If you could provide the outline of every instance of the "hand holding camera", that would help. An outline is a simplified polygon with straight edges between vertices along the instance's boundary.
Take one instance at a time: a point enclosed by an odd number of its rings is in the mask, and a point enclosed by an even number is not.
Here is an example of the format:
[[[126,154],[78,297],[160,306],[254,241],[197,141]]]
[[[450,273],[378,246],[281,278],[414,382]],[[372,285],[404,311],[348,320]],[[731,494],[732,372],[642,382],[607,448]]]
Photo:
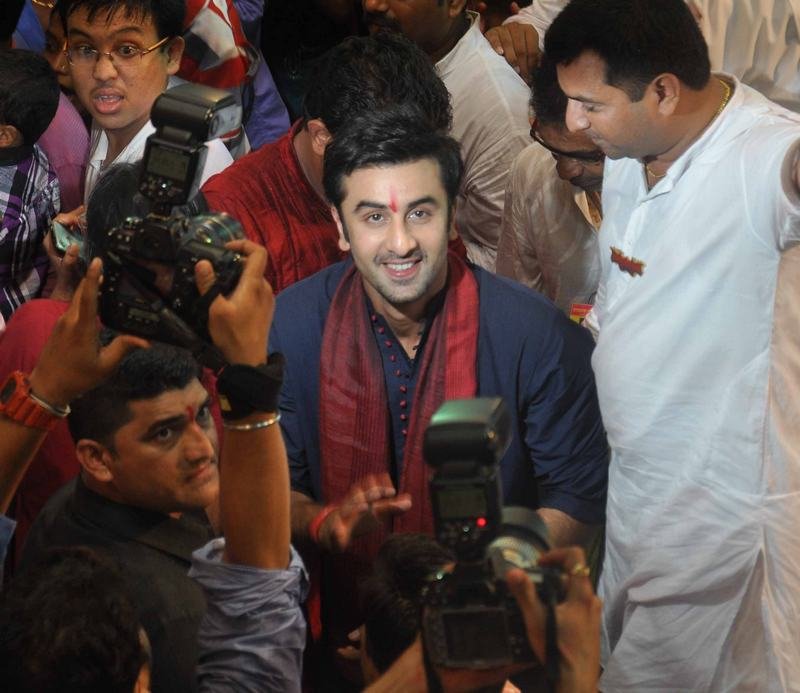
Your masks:
[[[559,660],[559,680],[557,690],[573,693],[595,693],[600,670],[600,654],[599,641],[602,601],[595,595],[586,567],[584,551],[578,546],[551,550],[539,557],[539,564],[559,568],[567,577],[566,598],[556,608]],[[537,595],[533,584],[522,569],[512,569],[505,575],[509,589],[516,599],[523,617],[530,646],[539,660],[544,662],[545,646],[546,610]]]
[[[99,324],[97,318],[98,294],[102,279],[102,262],[96,257],[90,264],[84,278],[79,285],[67,311],[58,321],[30,377],[31,389],[50,404],[63,407],[76,397],[94,387],[112,373],[124,356],[134,348],[149,346],[146,340],[130,335],[120,335],[102,349],[99,343]]]
[[[216,284],[216,277],[212,263],[207,260],[200,260],[195,267],[195,277],[199,294],[207,300],[211,297],[208,314],[208,330],[214,343],[229,362],[255,366],[263,363],[267,352],[267,340],[274,310],[274,297],[270,285],[264,278],[267,256],[266,249],[250,241],[241,240],[228,242],[224,248],[243,257],[243,269],[237,285],[229,296],[222,296]]]

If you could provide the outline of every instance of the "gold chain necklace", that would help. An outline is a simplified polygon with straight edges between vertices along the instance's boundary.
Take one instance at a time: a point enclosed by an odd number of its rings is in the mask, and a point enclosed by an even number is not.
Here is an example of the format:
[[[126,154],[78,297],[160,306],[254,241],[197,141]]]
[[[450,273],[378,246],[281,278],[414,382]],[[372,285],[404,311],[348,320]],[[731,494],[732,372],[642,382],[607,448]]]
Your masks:
[[[55,0],[48,2],[41,0],[31,0],[32,4],[43,8],[52,10],[55,5]]]
[[[724,94],[722,100],[713,116],[703,130],[705,130],[714,122],[724,109],[729,101],[732,93],[731,86],[725,81],[717,77],[718,82],[723,86]],[[658,180],[666,176],[668,170],[661,174],[657,174],[652,171],[648,164],[645,164],[646,173],[650,175],[653,179]]]

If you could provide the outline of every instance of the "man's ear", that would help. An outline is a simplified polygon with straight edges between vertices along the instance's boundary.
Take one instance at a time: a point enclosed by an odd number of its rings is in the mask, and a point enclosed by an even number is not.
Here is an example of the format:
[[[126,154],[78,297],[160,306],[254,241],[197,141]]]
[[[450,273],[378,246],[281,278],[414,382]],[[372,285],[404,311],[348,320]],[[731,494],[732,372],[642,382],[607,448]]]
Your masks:
[[[167,50],[167,56],[168,60],[167,65],[167,71],[169,75],[173,75],[178,72],[185,47],[185,40],[181,37],[175,37],[169,42]]]
[[[333,218],[337,226],[339,236],[338,237],[338,247],[344,252],[350,252],[350,247],[349,238],[346,230],[342,222],[338,211],[336,207],[332,205],[330,209]]]
[[[309,134],[314,153],[320,157],[324,156],[325,149],[333,137],[322,120],[318,118],[314,118],[307,121],[305,126]]]
[[[468,0],[447,0],[448,6],[448,13],[449,17],[453,18],[457,17],[463,13]]]
[[[658,113],[663,116],[668,116],[673,114],[677,108],[681,94],[681,82],[676,76],[670,73],[663,73],[654,79],[650,86],[656,96]]]
[[[113,475],[110,464],[113,458],[111,453],[106,446],[96,441],[89,439],[80,439],[76,446],[76,456],[84,471],[98,482],[107,483],[113,480]]]
[[[449,215],[450,220],[448,232],[448,237],[449,241],[453,241],[458,237],[458,233],[455,220],[456,214],[456,207],[455,203],[453,203],[450,210]]]
[[[22,135],[18,129],[11,125],[0,125],[0,148],[15,147],[23,144],[23,139]]]

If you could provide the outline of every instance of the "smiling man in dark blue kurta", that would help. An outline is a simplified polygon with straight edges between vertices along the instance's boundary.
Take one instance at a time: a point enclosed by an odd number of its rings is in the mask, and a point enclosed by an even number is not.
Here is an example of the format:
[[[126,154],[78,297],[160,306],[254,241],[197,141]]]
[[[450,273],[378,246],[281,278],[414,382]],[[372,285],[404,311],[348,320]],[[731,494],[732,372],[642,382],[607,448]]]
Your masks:
[[[455,233],[454,206],[462,171],[458,143],[420,123],[411,114],[388,111],[353,123],[326,150],[324,183],[340,232],[340,246],[352,256],[291,287],[278,296],[270,346],[288,357],[281,409],[293,484],[292,522],[295,542],[316,545],[323,553],[323,621],[334,641],[360,622],[353,598],[359,573],[388,532],[432,531],[433,526],[422,447],[423,432],[432,414],[445,399],[501,395],[512,413],[514,437],[501,463],[505,503],[538,507],[556,545],[583,543],[604,518],[607,471],[607,445],[598,407],[590,360],[593,343],[588,333],[567,319],[543,296],[470,265],[446,250]]]

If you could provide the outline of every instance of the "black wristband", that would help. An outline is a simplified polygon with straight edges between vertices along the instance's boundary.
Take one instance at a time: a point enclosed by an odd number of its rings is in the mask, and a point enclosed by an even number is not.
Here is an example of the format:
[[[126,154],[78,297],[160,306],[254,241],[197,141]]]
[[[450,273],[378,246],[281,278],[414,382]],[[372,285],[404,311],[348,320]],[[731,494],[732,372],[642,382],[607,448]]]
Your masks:
[[[443,693],[443,689],[440,678],[430,657],[426,637],[426,630],[423,624],[421,628],[421,640],[423,663],[426,679],[428,693]],[[424,624],[424,613],[425,606],[423,605],[419,612],[419,623]]]
[[[217,389],[223,419],[228,420],[240,419],[254,412],[274,412],[278,410],[279,398],[283,377],[284,357],[279,352],[270,355],[267,363],[256,367],[243,365],[228,365],[222,371],[217,381]]]

